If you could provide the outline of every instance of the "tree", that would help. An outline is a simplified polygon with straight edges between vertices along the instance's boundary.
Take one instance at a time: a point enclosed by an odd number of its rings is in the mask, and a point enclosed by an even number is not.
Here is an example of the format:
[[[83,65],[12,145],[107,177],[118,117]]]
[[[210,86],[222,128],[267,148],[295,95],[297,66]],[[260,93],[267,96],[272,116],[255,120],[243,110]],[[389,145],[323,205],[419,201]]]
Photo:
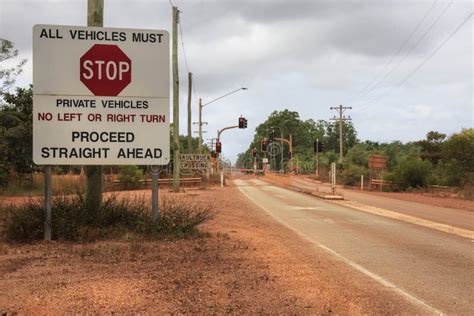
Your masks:
[[[325,141],[327,149],[331,149],[338,153],[339,153],[339,121],[335,124],[330,122],[320,121],[324,123],[325,131]],[[344,154],[352,147],[358,142],[357,135],[354,126],[352,122],[348,121],[343,123],[343,144],[344,144],[343,148]]]
[[[2,95],[6,103],[0,110],[0,150],[2,154],[0,157],[0,184],[5,186],[8,179],[16,173],[21,174],[29,173],[33,170],[32,153],[32,86],[27,89],[21,88],[17,88],[15,94],[6,92]]]
[[[429,160],[433,165],[436,165],[442,157],[443,153],[443,143],[447,135],[435,131],[431,131],[427,133],[426,140],[420,141],[416,143],[421,147],[421,158],[425,160]]]
[[[474,172],[474,127],[469,129],[463,129],[461,133],[453,134],[447,141],[444,146],[445,154],[447,159],[456,161],[461,168],[464,172]]]
[[[400,163],[394,171],[392,179],[388,179],[395,182],[399,189],[404,190],[411,187],[412,188],[424,187],[428,184],[428,180],[432,169],[431,163],[428,161],[424,161],[417,159],[410,159],[405,160]]]
[[[248,149],[238,157],[237,163],[239,166],[248,165],[248,161],[253,162],[252,152],[253,147],[257,148],[257,156],[262,158],[263,154],[260,149],[260,142],[268,137],[270,130],[275,130],[275,137],[288,139],[291,133],[293,140],[293,157],[303,162],[313,161],[314,157],[313,144],[316,139],[323,143],[327,151],[331,151],[336,147],[338,151],[339,131],[333,131],[334,125],[322,120],[315,121],[314,119],[302,120],[297,112],[286,109],[285,110],[272,112],[266,121],[257,126],[254,138]],[[270,154],[269,160],[274,170],[282,169],[281,161],[287,159],[289,149],[286,144],[280,145],[280,141],[276,141],[269,146],[267,157]],[[357,142],[356,133],[352,123],[348,123],[345,129],[344,141],[346,151],[350,148]],[[324,165],[327,162],[331,161],[333,155],[328,155],[327,159],[321,154],[320,165]]]
[[[24,66],[28,60],[24,59],[20,61],[14,66],[6,68],[0,67],[0,101],[4,94],[9,91],[16,81],[17,76],[21,74]],[[14,49],[14,44],[10,41],[1,39],[0,58],[0,65],[6,65],[5,61],[17,58],[18,54],[18,50]]]

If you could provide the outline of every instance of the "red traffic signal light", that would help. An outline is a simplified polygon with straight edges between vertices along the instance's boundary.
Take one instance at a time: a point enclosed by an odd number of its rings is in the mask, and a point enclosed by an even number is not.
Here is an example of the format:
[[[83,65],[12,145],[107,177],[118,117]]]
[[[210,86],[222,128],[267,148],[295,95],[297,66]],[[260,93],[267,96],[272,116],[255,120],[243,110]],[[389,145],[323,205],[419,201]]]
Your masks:
[[[274,140],[274,134],[275,134],[274,130],[273,130],[269,132],[269,142],[273,142]]]
[[[262,142],[261,140],[261,150],[262,152],[266,152],[267,150],[268,141],[267,140],[263,140]]]
[[[243,117],[240,117],[239,119],[239,123],[238,125],[239,129],[243,129],[247,128],[247,119]]]
[[[221,153],[222,151],[222,146],[221,142],[217,142],[216,145],[216,150],[215,148],[216,153]]]
[[[314,143],[314,151],[315,153],[319,153],[324,151],[324,147],[323,143],[318,140],[317,139]]]

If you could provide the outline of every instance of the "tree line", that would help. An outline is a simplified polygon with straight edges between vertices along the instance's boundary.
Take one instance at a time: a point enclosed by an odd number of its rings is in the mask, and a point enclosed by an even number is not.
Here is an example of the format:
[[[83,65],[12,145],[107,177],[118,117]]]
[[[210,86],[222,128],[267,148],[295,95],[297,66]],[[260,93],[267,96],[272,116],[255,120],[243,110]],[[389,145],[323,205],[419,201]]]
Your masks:
[[[261,141],[269,138],[269,131],[275,130],[275,137],[288,138],[292,133],[293,141],[293,165],[297,160],[302,172],[314,172],[315,164],[314,142],[317,138],[323,143],[324,151],[320,154],[319,167],[326,168],[333,162],[337,162],[343,184],[350,185],[358,185],[361,175],[369,176],[368,159],[369,155],[381,155],[387,157],[387,169],[383,176],[385,180],[393,184],[393,189],[402,190],[430,185],[453,186],[472,186],[474,170],[474,128],[464,129],[449,136],[445,134],[435,131],[428,132],[425,139],[404,143],[397,141],[386,143],[358,139],[356,130],[352,122],[345,122],[343,135],[344,143],[344,159],[342,163],[338,162],[339,154],[339,132],[338,123],[334,123],[323,120],[302,120],[297,112],[288,110],[273,112],[264,122],[257,126],[253,140],[246,151],[238,155],[237,167],[248,167],[253,164],[252,150],[256,148],[258,158],[269,157],[269,162],[273,170],[285,169],[288,173],[289,148],[285,145],[284,150],[275,150],[270,155],[271,147],[266,153],[261,150]]]

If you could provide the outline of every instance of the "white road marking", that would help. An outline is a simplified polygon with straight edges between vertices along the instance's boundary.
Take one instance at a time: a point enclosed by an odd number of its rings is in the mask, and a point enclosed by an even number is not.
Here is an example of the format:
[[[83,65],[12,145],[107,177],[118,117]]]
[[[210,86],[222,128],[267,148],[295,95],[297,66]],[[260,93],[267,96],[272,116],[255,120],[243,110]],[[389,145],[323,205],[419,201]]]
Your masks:
[[[320,207],[310,207],[294,206],[288,206],[289,208],[303,210],[322,210],[322,208]]]
[[[272,194],[273,196],[281,198],[285,198],[285,196],[280,194]]]
[[[238,186],[240,192],[275,219],[276,221],[292,230],[304,239],[314,244],[328,252],[336,257],[340,260],[345,263],[382,285],[393,290],[395,292],[404,297],[411,302],[419,305],[436,314],[441,315],[446,315],[443,312],[428,304],[422,300],[414,296],[403,289],[398,287],[394,284],[380,276],[370,271],[364,267],[357,263],[347,258],[335,251],[320,243],[306,235],[297,230],[285,222],[281,220],[277,217],[269,210],[245,192],[242,188]]]
[[[472,230],[455,227],[447,224],[439,223],[424,219],[400,213],[381,208],[366,205],[352,201],[327,201],[327,202],[355,209],[356,210],[373,214],[384,217],[390,218],[412,224],[428,228],[455,235],[472,240],[474,239],[474,231]]]
[[[394,219],[412,224],[413,224],[444,232],[466,238],[470,239],[474,239],[474,231],[466,229],[455,227],[445,224],[435,222],[412,216],[384,209],[371,206],[364,205],[353,201],[332,201],[332,203],[351,208],[368,213],[374,214],[376,215]]]

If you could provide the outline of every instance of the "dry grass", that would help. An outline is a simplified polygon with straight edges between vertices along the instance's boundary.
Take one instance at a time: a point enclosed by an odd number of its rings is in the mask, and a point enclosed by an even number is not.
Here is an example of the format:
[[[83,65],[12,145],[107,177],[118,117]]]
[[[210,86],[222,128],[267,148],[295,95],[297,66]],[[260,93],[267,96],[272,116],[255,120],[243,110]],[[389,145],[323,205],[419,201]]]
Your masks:
[[[30,181],[13,181],[4,188],[0,188],[0,195],[7,196],[22,196],[41,195],[44,191],[44,175],[41,173],[34,173]],[[52,175],[52,191],[54,195],[83,193],[85,190],[85,178],[78,175]]]

